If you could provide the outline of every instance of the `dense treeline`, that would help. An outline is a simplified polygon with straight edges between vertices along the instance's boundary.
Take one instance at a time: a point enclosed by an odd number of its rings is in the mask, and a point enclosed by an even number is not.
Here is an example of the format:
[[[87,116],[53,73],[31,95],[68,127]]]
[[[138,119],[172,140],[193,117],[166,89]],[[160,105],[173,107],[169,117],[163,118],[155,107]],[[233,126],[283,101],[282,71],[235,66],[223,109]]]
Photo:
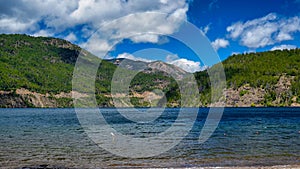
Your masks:
[[[300,58],[300,49],[295,49],[293,50],[273,51],[258,53],[251,53],[247,54],[233,55],[224,61],[223,63],[225,70],[227,80],[229,87],[238,87],[242,85],[247,83],[254,87],[258,87],[267,88],[272,85],[276,84],[280,76],[284,74],[288,76],[299,76]]]
[[[17,34],[13,35],[8,35],[2,34],[0,37],[0,90],[7,91],[14,91],[17,89],[24,88],[33,92],[53,94],[57,94],[61,92],[69,93],[72,89],[72,78],[74,66],[79,53],[81,52],[81,48],[72,44],[67,41],[55,38],[37,37],[33,37],[26,35],[21,35]],[[111,106],[111,99],[109,96],[111,88],[111,81],[117,66],[112,63],[103,60],[100,65],[98,71],[95,81],[95,84],[97,100],[100,106]],[[169,85],[173,79],[160,72],[149,73],[151,74],[138,73],[131,83],[130,89],[137,92],[142,92],[155,89],[158,85],[162,83],[166,84],[163,89],[165,92],[170,89]]]
[[[291,50],[280,50],[264,52],[233,55],[229,57],[224,61],[222,62],[226,76],[227,88],[231,88],[235,90],[245,85],[249,85],[253,88],[261,88],[266,92],[265,99],[261,104],[267,106],[272,106],[281,105],[286,106],[291,104],[293,98],[296,98],[296,102],[300,104],[300,81],[299,77],[300,73],[300,49],[293,49]],[[209,76],[206,71],[194,73],[199,84],[199,91],[203,93],[201,93],[203,101],[209,101],[210,90],[206,90],[210,88]],[[282,76],[292,79],[291,82],[291,86],[289,90],[282,93],[277,89],[276,90],[276,85]],[[241,97],[249,91],[240,91],[239,95]],[[274,104],[275,100],[279,100],[279,103]],[[209,69],[213,69],[213,67]]]
[[[23,88],[42,93],[52,93],[67,92],[71,90],[71,81],[74,64],[74,57],[80,48],[65,41],[52,38],[43,38],[41,37],[35,38],[25,35],[0,35],[0,72],[1,76],[0,81],[0,90],[15,90],[19,88]],[[64,45],[62,44],[70,45],[71,49],[58,47]]]
[[[265,96],[265,105],[269,106],[273,104],[270,102],[273,102],[279,98],[280,102],[279,105],[287,106],[291,104],[294,97],[296,98],[296,102],[299,103],[300,99],[300,85],[299,81],[300,69],[300,49],[294,49],[290,50],[280,50],[258,53],[254,53],[238,55],[233,55],[223,62],[225,69],[227,79],[227,83],[229,87],[235,88],[247,83],[252,87],[261,88],[265,89],[267,93]],[[276,92],[275,86],[281,76],[290,77],[294,80],[291,80],[291,87],[289,91],[285,92]]]
[[[72,44],[67,41],[55,38],[33,37],[26,35],[6,35],[2,34],[0,37],[0,90],[5,91],[14,91],[17,89],[24,88],[34,92],[53,95],[62,92],[69,93],[72,89],[72,76],[75,63],[78,56],[82,48]],[[255,53],[232,55],[222,62],[226,75],[227,87],[235,90],[246,84],[253,88],[260,88],[266,90],[265,99],[262,104],[267,105],[272,105],[277,98],[280,97],[279,102],[283,102],[290,104],[292,99],[296,98],[296,102],[300,103],[300,69],[300,49],[294,49],[292,50],[274,51]],[[161,89],[165,94],[169,106],[179,105],[180,95],[178,85],[174,79],[159,71],[148,73],[139,72],[130,83],[130,93],[142,93],[146,91],[151,91],[155,89]],[[111,89],[111,81],[117,66],[110,62],[102,61],[97,73],[95,86],[96,90],[97,101],[100,106],[113,106],[110,95]],[[202,105],[208,105],[211,101],[210,81],[208,74],[208,69],[194,74],[198,84]],[[291,77],[291,86],[288,92],[279,95],[275,86],[282,76]],[[149,106],[149,103],[147,103],[140,98],[132,97],[131,100],[136,106]],[[246,95],[249,91],[240,91],[239,97]],[[135,70],[125,70],[129,72]],[[212,66],[210,70],[215,69]]]

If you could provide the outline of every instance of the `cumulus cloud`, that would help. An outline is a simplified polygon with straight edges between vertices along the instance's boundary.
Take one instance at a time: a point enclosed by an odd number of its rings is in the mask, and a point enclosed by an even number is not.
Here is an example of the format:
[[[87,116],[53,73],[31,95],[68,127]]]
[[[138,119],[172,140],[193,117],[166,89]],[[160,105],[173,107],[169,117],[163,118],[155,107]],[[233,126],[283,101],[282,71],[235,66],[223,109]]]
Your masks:
[[[139,35],[131,37],[131,40],[136,43],[145,42],[158,43],[159,39],[160,38],[156,35],[150,34],[141,34],[143,35]]]
[[[181,68],[182,69],[188,72],[193,73],[197,71],[200,71],[206,69],[205,67],[201,67],[200,62],[197,62],[189,60],[182,58],[180,59],[178,59],[168,63],[171,64]]]
[[[170,62],[180,59],[178,55],[174,54],[170,54],[166,56],[166,62],[170,63]]]
[[[34,26],[34,21],[30,20],[32,21],[24,22],[20,21],[16,18],[4,18],[0,20],[0,30],[2,30],[2,32],[7,33],[14,32],[18,33],[23,31],[26,30],[34,29],[35,25]]]
[[[10,1],[6,1],[0,4],[2,8],[6,10],[0,10],[0,32],[7,33],[25,33],[34,34],[42,29],[39,24],[41,23],[45,24],[45,30],[49,31],[58,31],[58,28],[63,27],[65,28],[70,25],[70,21],[69,16],[71,11],[76,9],[77,5],[77,1],[70,1],[70,2],[55,0],[38,1],[30,0],[14,0]]]
[[[64,37],[71,41],[76,41],[76,36],[71,33],[66,36],[65,32],[80,31],[75,34],[80,34],[85,38],[89,37],[101,26],[105,25],[111,21],[129,14],[148,12],[143,15],[135,15],[119,20],[121,22],[110,23],[106,30],[101,30],[107,36],[98,36],[103,44],[81,43],[89,49],[95,49],[97,45],[102,49],[110,48],[114,43],[107,40],[108,37],[113,38],[124,37],[124,35],[136,35],[129,38],[136,43],[144,42],[159,43],[160,38],[154,34],[144,34],[147,33],[160,33],[165,35],[174,33],[179,26],[187,18],[186,13],[188,9],[188,2],[184,0],[173,1],[167,0],[132,0],[128,1],[122,0],[103,0],[99,1],[91,0],[67,1],[53,0],[45,0],[41,1],[29,0],[10,0],[2,3],[0,9],[0,33],[25,33],[37,36],[53,36]],[[167,17],[161,18],[154,12],[162,13],[166,13]],[[99,51],[100,49],[91,52]],[[83,28],[80,30],[77,28]]]
[[[271,51],[278,50],[282,50],[287,49],[288,50],[297,48],[297,46],[293,45],[288,45],[282,44],[284,45],[274,46],[275,47],[271,48]]]
[[[77,40],[77,38],[75,34],[73,33],[71,33],[67,35],[64,39],[69,40],[67,41],[73,42]]]
[[[283,18],[274,13],[271,13],[263,17],[251,20],[244,22],[238,22],[228,27],[227,28],[228,35],[231,39],[239,41],[241,45],[251,48],[256,49],[254,48],[264,47],[268,45],[272,45],[286,40],[293,40],[293,34],[300,31],[300,19],[298,16],[287,18]]]
[[[32,31],[39,30],[42,28],[37,24],[42,21],[46,28],[49,28],[56,33],[60,33],[66,29],[79,25],[87,25],[93,28],[97,28],[105,22],[133,13],[144,12],[160,12],[175,15],[186,17],[187,3],[185,0],[174,1],[162,0],[154,0],[150,1],[144,0],[132,0],[128,1],[114,0],[100,0],[102,1],[88,0],[71,1],[49,0],[39,1],[31,0],[10,0],[2,3],[0,9],[0,24],[0,32],[7,32],[16,33],[16,31],[24,31],[24,33],[33,29]],[[143,18],[142,22],[151,25],[151,22],[146,22],[148,18]]]
[[[225,48],[229,45],[229,41],[225,39],[219,38],[217,39],[213,42],[211,43],[214,49],[217,50],[220,48]]]
[[[49,37],[53,36],[53,33],[51,33],[45,30],[41,30],[33,34],[32,35],[32,36],[39,37],[40,36],[45,37]]]
[[[167,55],[166,58],[166,62],[170,64],[174,65],[186,71],[187,72],[193,73],[199,71],[201,71],[207,69],[207,66],[201,66],[201,64],[200,62],[196,62],[191,60],[188,60],[184,58],[179,58],[178,55]]]
[[[106,42],[110,46],[114,46],[119,43],[124,39],[129,39],[133,41],[131,42],[137,43],[146,42],[157,43],[159,44],[165,41],[164,38],[160,38],[160,35],[166,35],[171,34],[177,31],[180,26],[186,19],[186,15],[187,7],[176,9],[171,15],[166,15],[161,13],[153,12],[148,12],[132,14],[106,23],[106,24],[99,28],[97,32],[93,36]],[[86,46],[88,50],[97,55],[102,55],[108,51],[99,51],[94,50],[95,45],[88,42],[87,41]],[[93,48],[88,46],[93,45]]]
[[[96,55],[97,56],[101,58],[105,58],[107,56],[107,52],[114,49],[114,44],[112,44],[112,42],[107,41],[107,40],[100,37],[96,34],[90,38],[89,37],[89,41],[85,42],[80,44],[80,46]]]
[[[116,58],[122,58],[129,59],[135,61],[149,62],[153,62],[155,60],[144,59],[146,58],[137,57],[131,54],[127,53],[121,53],[123,54],[119,54]]]

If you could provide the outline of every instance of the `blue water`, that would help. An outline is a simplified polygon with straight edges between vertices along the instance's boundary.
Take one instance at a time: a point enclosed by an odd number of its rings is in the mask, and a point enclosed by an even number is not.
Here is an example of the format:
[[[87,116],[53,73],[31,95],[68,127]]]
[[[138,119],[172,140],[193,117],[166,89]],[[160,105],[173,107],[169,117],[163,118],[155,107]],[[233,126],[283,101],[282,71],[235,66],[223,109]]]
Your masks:
[[[197,119],[191,131],[180,143],[172,149],[158,156],[146,158],[137,158],[133,159],[116,156],[99,147],[89,138],[80,125],[74,109],[0,109],[0,168],[12,168],[33,167],[42,165],[48,166],[78,168],[127,167],[185,167],[208,166],[262,166],[296,164],[300,165],[300,108],[226,108],[222,118],[216,130],[213,134],[205,143],[201,144],[198,142],[198,138],[208,112],[209,108],[200,108]],[[105,119],[115,130],[123,134],[138,137],[150,137],[163,131],[169,128],[176,119],[178,114],[178,109],[166,109],[164,113],[159,118],[152,122],[146,123],[135,123],[123,117],[114,109],[103,109]],[[190,122],[189,113],[182,121],[187,123]]]

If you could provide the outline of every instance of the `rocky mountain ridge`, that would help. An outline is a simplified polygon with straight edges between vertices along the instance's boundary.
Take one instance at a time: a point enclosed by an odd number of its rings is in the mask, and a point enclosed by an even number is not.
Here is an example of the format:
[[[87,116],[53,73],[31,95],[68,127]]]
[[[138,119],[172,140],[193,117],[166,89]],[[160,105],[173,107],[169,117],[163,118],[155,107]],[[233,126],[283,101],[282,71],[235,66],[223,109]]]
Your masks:
[[[124,58],[119,58],[117,59],[110,59],[106,60],[120,67],[122,67],[126,69],[131,70],[141,71],[145,73],[149,74],[157,72],[161,72],[165,74],[163,75],[170,76],[171,76],[176,79],[181,80],[189,73],[182,69],[176,66],[160,61],[146,62],[140,61],[136,61]]]

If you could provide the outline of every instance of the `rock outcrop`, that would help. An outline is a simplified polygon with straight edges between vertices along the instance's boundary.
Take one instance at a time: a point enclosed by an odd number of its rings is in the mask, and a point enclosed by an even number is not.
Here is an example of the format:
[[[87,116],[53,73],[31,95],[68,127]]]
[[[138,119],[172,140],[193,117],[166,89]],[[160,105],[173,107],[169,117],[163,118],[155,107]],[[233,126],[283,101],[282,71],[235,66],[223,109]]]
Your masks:
[[[35,92],[32,92],[26,89],[22,88],[20,89],[15,90],[17,91],[0,91],[0,107],[7,108],[26,108],[31,107],[46,108],[67,107],[72,107],[73,103],[72,102],[72,94],[73,94],[77,97],[85,97],[85,95],[83,94],[79,94],[75,92],[65,93],[64,92],[54,95],[48,94],[50,93],[43,94]]]
[[[257,88],[251,87],[248,83],[238,88],[229,88],[224,91],[224,95],[226,96],[225,102],[218,102],[208,106],[215,107],[223,106],[228,107],[251,107],[274,106],[295,106],[299,107],[300,105],[297,101],[297,97],[292,95],[290,90],[291,86],[291,82],[295,77],[283,75],[279,78],[278,83],[268,88]],[[9,108],[15,108],[38,107],[43,108],[66,107],[73,107],[73,101],[72,96],[79,98],[84,98],[88,95],[72,91],[68,93],[62,92],[58,94],[53,95],[48,93],[44,94],[33,92],[23,88],[12,91],[0,91],[0,107]],[[133,91],[128,97],[137,99],[140,105],[149,106],[158,106],[164,97],[165,97],[163,93],[159,92],[154,92],[146,91],[141,94]],[[114,98],[115,102],[113,103],[109,103],[111,106],[119,102],[120,105],[114,105],[116,106],[127,107],[132,107],[132,103],[127,102],[124,102],[124,98],[127,97],[125,94],[119,93],[112,95],[105,95],[105,97],[110,98]],[[271,92],[274,96],[271,96],[271,100],[267,100]],[[170,104],[167,106],[175,106]]]
[[[232,88],[229,88],[224,91],[226,96],[225,106],[228,107],[251,107],[272,106],[300,106],[296,101],[296,96],[292,96],[292,94],[290,90],[291,86],[291,81],[295,78],[292,76],[287,77],[286,75],[282,75],[274,86],[270,86],[269,88],[256,88],[252,87],[248,84],[246,84],[236,89]],[[274,97],[270,100],[268,100],[268,94],[273,93]],[[288,101],[291,100],[291,102]]]

